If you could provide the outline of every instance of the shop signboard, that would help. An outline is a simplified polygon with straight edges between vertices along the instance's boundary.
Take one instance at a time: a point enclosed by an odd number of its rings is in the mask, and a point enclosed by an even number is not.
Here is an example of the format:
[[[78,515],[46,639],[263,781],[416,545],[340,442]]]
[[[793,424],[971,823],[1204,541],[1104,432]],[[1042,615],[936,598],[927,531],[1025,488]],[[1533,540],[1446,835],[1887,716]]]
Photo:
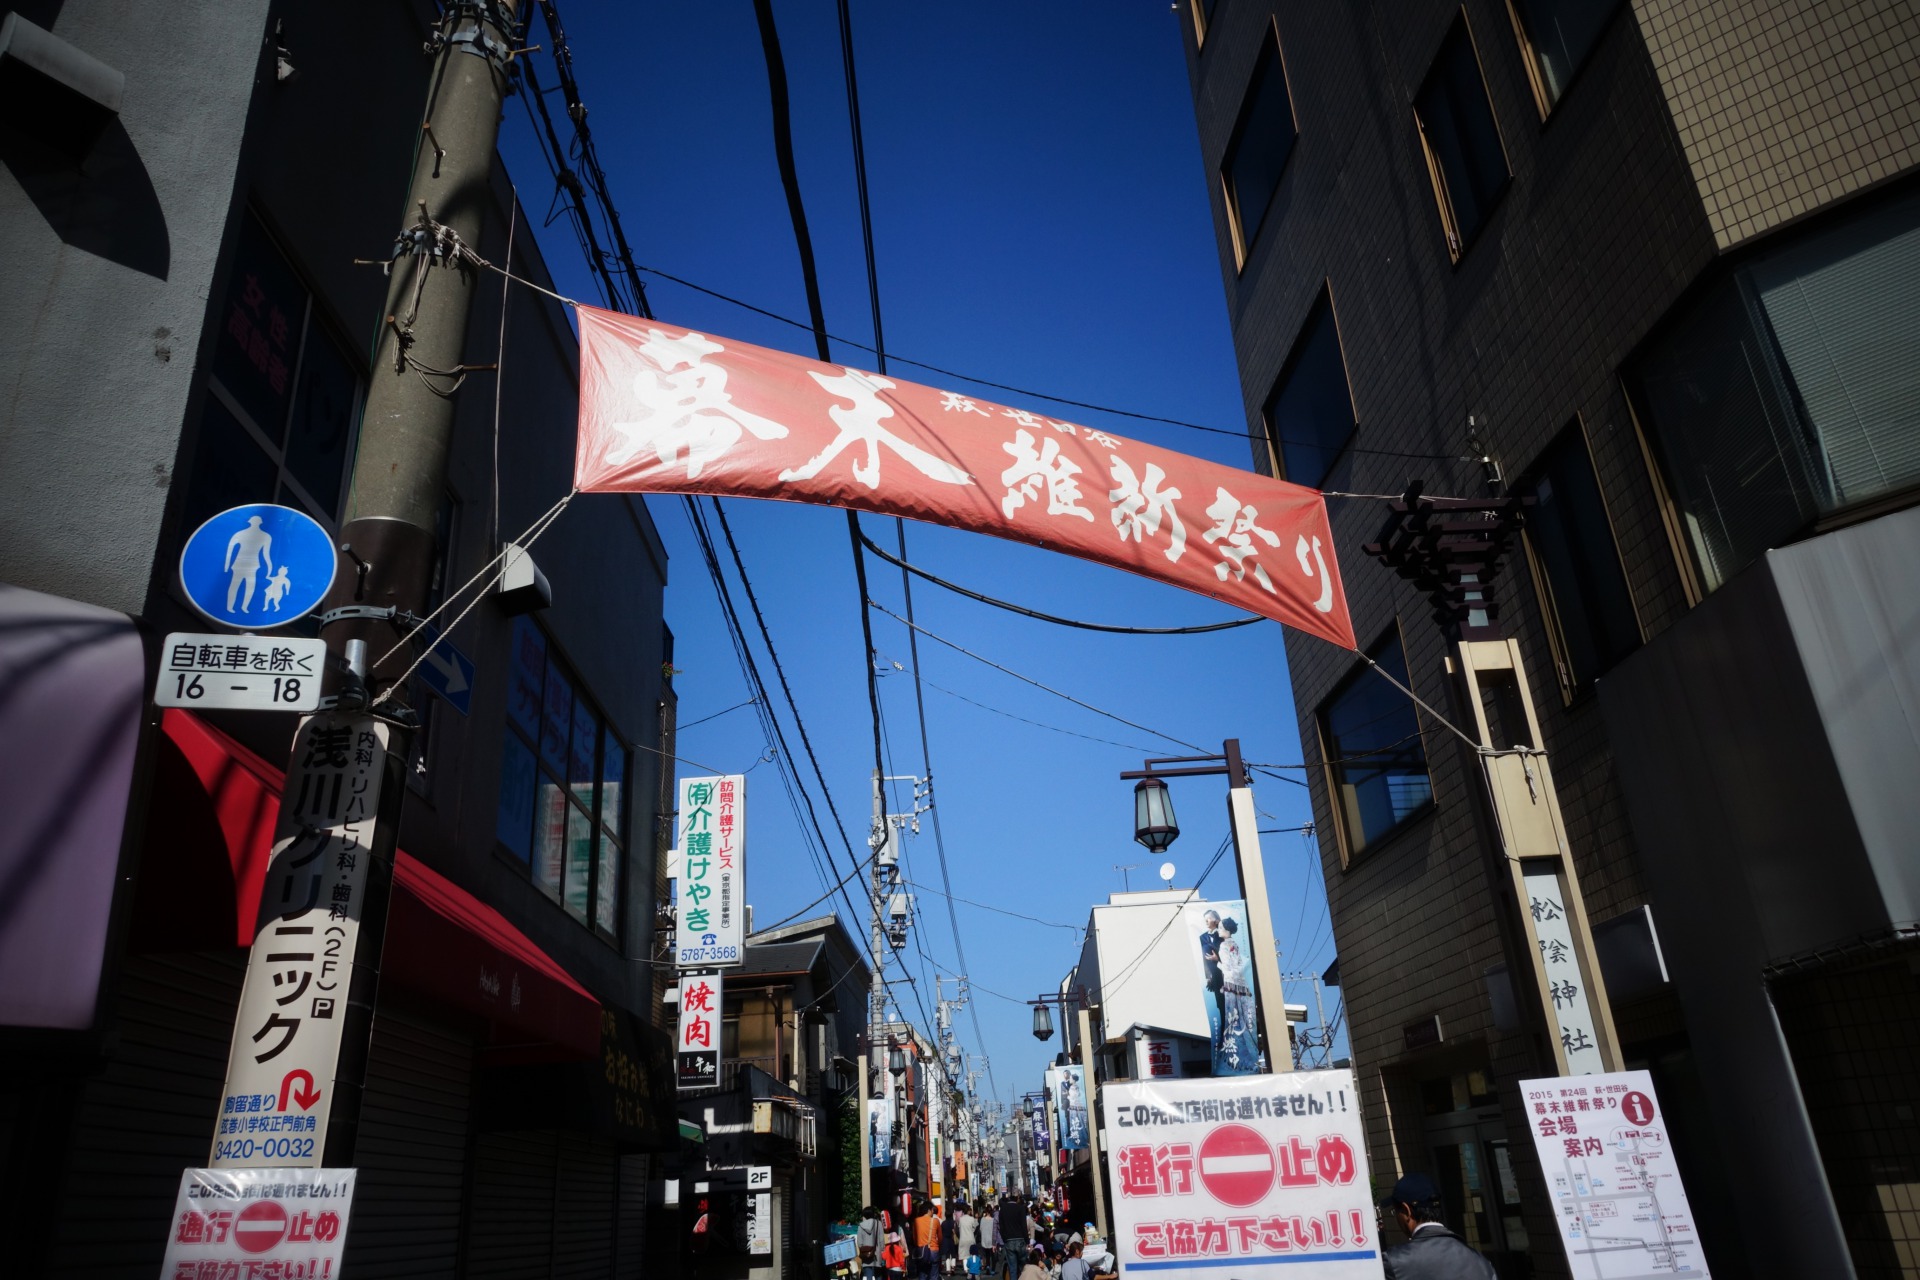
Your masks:
[[[212,1167],[318,1167],[322,1162],[346,1011],[351,971],[366,901],[372,836],[385,774],[389,728],[374,716],[325,713],[308,718],[295,734],[292,755],[295,768],[281,804],[239,1007],[211,1158]]]
[[[676,964],[682,968],[732,967],[742,963],[746,898],[744,892],[744,779],[743,775],[683,778],[680,784]]]
[[[678,1088],[681,1092],[714,1088],[718,1085],[722,1022],[722,978],[718,972],[681,974],[678,1032],[676,1039],[676,1057]]]

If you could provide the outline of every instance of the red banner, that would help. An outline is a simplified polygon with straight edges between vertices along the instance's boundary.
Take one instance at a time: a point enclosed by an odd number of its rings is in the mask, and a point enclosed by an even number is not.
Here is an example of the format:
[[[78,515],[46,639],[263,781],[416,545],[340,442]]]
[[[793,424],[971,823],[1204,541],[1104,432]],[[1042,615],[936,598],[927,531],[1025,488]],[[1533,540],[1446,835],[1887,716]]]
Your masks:
[[[900,516],[1021,541],[1127,570],[1209,596],[1353,649],[1354,641],[1322,495],[1313,490],[1015,408],[581,305],[581,385],[575,482],[582,491],[700,493],[814,503]]]

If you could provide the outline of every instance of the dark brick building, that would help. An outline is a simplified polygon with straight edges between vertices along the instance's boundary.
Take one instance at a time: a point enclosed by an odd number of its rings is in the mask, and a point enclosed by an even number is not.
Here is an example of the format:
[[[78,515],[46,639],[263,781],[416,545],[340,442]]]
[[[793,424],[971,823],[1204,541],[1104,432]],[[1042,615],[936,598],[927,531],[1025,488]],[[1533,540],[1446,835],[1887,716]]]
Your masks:
[[[1920,819],[1912,783],[1920,767],[1920,512],[1920,12],[1888,1],[1367,0],[1319,5],[1180,0],[1182,26],[1255,467],[1339,494],[1487,494],[1487,456],[1509,491],[1536,498],[1524,541],[1497,581],[1502,620],[1521,648],[1627,1063],[1655,1074],[1715,1276],[1914,1276],[1920,1244],[1920,951]],[[1376,1176],[1423,1168],[1443,1183],[1451,1220],[1509,1274],[1565,1275],[1563,1256],[1514,1082],[1553,1070],[1513,1015],[1512,930],[1493,875],[1479,759],[1347,653],[1289,632],[1287,657],[1310,779]],[[1360,553],[1382,522],[1382,501],[1342,496],[1329,500],[1359,644],[1438,708],[1455,706],[1445,639],[1421,593]]]

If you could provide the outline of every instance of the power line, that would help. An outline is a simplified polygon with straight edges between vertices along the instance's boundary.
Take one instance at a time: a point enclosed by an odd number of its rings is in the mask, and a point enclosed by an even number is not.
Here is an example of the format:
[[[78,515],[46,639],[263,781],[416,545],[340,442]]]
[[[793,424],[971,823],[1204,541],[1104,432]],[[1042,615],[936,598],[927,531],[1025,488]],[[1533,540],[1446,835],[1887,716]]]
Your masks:
[[[912,574],[975,601],[1038,620],[1069,627],[1105,633],[1136,635],[1188,635],[1231,629],[1267,621],[1264,617],[1252,616],[1215,623],[1182,627],[1152,628],[1095,623],[1065,618],[1032,609],[970,590],[908,563],[904,558],[891,555],[869,540],[864,540],[867,549],[903,571],[903,577]]]

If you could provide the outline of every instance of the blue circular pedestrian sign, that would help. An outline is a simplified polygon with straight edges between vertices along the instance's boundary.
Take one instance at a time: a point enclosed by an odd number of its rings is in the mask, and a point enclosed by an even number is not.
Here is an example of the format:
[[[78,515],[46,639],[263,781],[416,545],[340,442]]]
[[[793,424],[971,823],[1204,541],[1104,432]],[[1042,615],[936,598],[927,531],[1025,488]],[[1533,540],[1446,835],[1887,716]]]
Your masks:
[[[250,504],[229,509],[206,520],[188,539],[181,554],[180,579],[192,607],[214,623],[241,630],[267,630],[292,623],[318,607],[333,583],[337,560],[332,538],[318,522],[301,511],[273,504]]]

